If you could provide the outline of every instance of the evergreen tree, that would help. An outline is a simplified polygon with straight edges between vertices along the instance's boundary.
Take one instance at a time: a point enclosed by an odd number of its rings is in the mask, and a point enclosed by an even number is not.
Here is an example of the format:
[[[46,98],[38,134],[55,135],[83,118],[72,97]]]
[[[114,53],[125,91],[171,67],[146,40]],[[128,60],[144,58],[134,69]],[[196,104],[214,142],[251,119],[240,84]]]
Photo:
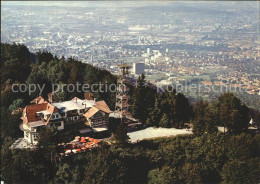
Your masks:
[[[10,106],[9,105],[9,110],[12,112],[23,105],[23,99],[19,99],[21,98],[14,100]]]
[[[241,105],[241,101],[232,93],[225,93],[218,98],[219,112],[221,124],[222,122],[225,128],[226,126],[228,130],[231,133],[239,133],[243,131],[247,131],[247,129],[249,122],[249,110],[246,105]]]
[[[47,71],[47,77],[50,82],[54,84],[56,83],[63,82],[67,82],[65,73],[69,73],[69,69],[68,71],[65,66],[68,64],[64,61],[60,60],[54,60],[50,62],[49,61],[47,68],[48,68]]]
[[[206,111],[204,119],[205,121],[206,126],[205,127],[205,131],[210,134],[218,131],[217,126],[218,125],[220,120],[219,119],[219,110],[218,105],[217,103],[213,101],[214,102],[212,102],[206,107],[205,111]]]
[[[192,123],[193,123],[193,130],[192,128],[193,133],[197,136],[200,136],[204,134],[205,132],[205,126],[206,126],[204,121],[201,119],[194,119]]]
[[[42,88],[43,88],[43,91],[41,95],[40,92],[40,91],[38,87],[37,87],[35,92],[31,92],[31,99],[33,99],[39,96],[40,95],[44,97],[46,97],[48,93],[50,93],[52,89],[51,83],[47,77],[47,73],[48,69],[47,67],[47,63],[44,62],[39,65],[34,65],[31,72],[26,81],[27,85],[33,84],[38,85]]]
[[[164,113],[162,116],[162,117],[159,123],[159,126],[162,127],[166,128],[170,128],[170,121],[166,114]]]
[[[60,139],[58,135],[58,131],[56,127],[55,126],[51,127],[44,126],[39,132],[39,140],[37,145],[39,153],[43,154],[43,155],[47,161],[48,160],[51,164],[56,164],[58,157],[58,150],[57,146],[60,141]]]
[[[160,101],[161,102],[160,106],[161,108],[161,112],[165,113],[171,121],[177,122],[175,121],[176,103],[176,93],[173,89],[173,93],[170,88],[168,92],[168,90],[163,93]]]
[[[2,107],[1,110],[1,117],[0,121],[1,127],[1,139],[3,140],[8,137],[17,138],[23,135],[23,132],[20,130],[19,125],[21,123],[20,116],[21,118],[21,113],[14,114],[10,114],[12,113],[11,111],[6,109]]]
[[[114,136],[116,141],[117,141],[118,144],[126,144],[128,142],[129,138],[129,136],[127,134],[126,125],[124,123],[120,123],[118,127],[117,128],[116,132]]]
[[[180,179],[179,178],[175,168],[172,168],[168,166],[164,166],[160,171],[157,167],[157,169],[150,170],[148,173],[148,184],[156,184],[160,183],[167,184],[177,183],[181,183]]]
[[[45,50],[41,51],[40,49],[37,53],[36,51],[35,57],[36,57],[37,64],[40,64],[44,62],[48,63],[54,59],[53,55],[51,55],[53,54]]]
[[[183,94],[179,93],[178,94],[176,97],[175,108],[175,121],[177,124],[177,128],[181,128],[183,127],[185,122],[189,122],[190,119],[192,115],[192,109],[188,101],[188,100]]]
[[[134,92],[133,99],[132,98],[133,103],[132,108],[132,112],[133,116],[140,119],[141,118],[143,118],[143,112],[145,104],[144,103],[144,98],[145,92],[144,94],[145,84],[145,77],[142,73],[142,75],[138,77],[137,84],[137,86]]]
[[[159,95],[158,95],[155,101],[155,104],[153,109],[151,110],[150,111],[149,117],[148,118],[146,122],[146,125],[151,126],[157,126],[158,128],[159,124],[159,123],[161,116],[160,100],[158,99],[160,99]]]
[[[210,103],[200,100],[202,101],[197,102],[194,109],[195,113],[195,116],[193,122],[193,133],[196,135],[202,135],[205,133],[212,133],[217,132],[217,130],[216,126],[219,121],[219,113],[217,108],[217,104],[214,102]]]
[[[253,158],[255,159],[242,160],[238,159],[232,160],[226,163],[223,167],[223,171],[221,174],[223,180],[222,183],[225,184],[252,183],[259,183],[260,181],[260,174],[259,176],[260,170],[260,159],[258,158]]]
[[[142,121],[140,122],[144,122],[148,119],[149,111],[154,105],[155,98],[156,94],[156,90],[152,89],[153,88],[148,87],[145,79],[145,75],[143,74],[138,78],[137,83],[137,85],[131,98],[132,105],[131,108],[133,116],[138,119]]]
[[[194,108],[195,116],[193,122],[193,132],[195,135],[199,135],[199,136],[204,134],[206,130],[206,124],[205,120],[206,108],[208,107],[208,103],[201,100],[198,102],[197,102]]]

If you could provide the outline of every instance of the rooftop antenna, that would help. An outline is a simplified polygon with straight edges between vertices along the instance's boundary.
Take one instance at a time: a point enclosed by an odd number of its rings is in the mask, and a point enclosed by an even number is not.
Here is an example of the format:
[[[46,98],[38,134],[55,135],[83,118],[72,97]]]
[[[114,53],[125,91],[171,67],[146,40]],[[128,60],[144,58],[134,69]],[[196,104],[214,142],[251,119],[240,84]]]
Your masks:
[[[86,102],[85,101],[81,103],[83,104],[81,105],[85,105],[85,110],[86,108]]]

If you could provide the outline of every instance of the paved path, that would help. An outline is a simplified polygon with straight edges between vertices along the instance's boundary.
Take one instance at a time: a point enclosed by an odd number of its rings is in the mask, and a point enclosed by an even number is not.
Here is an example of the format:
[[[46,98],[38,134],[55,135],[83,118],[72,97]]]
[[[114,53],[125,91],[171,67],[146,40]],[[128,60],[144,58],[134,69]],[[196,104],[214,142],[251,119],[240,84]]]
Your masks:
[[[192,134],[192,131],[188,131],[185,129],[167,128],[156,128],[150,127],[143,130],[127,133],[130,138],[131,142],[137,142],[135,141],[145,139],[159,137],[171,136],[181,134]]]

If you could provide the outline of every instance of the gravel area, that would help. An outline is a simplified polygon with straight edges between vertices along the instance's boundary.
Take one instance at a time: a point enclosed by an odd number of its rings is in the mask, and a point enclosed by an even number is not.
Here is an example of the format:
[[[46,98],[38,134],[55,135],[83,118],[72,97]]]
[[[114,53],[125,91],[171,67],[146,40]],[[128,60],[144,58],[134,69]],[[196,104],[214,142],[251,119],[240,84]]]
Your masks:
[[[192,134],[192,132],[193,131],[184,129],[168,128],[158,128],[150,127],[143,130],[132,132],[128,133],[129,138],[130,136],[130,141],[133,142],[135,142],[139,140],[158,137],[172,136],[180,134]]]

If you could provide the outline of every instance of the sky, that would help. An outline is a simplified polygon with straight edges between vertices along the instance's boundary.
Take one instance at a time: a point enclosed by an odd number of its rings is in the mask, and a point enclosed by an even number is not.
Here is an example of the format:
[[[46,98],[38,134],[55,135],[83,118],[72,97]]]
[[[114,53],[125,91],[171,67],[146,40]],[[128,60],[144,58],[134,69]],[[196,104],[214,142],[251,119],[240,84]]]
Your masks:
[[[3,7],[7,5],[26,6],[50,6],[81,7],[109,7],[109,6],[113,7],[118,6],[116,7],[130,6],[134,7],[134,6],[138,7],[143,6],[161,4],[159,5],[176,4],[180,3],[183,4],[191,4],[197,6],[199,6],[207,4],[207,5],[212,4],[217,4],[227,6],[225,5],[229,6],[245,3],[250,4],[252,8],[257,8],[257,6],[259,10],[260,1],[249,1],[251,2],[245,1],[195,1],[170,1],[157,1],[147,0],[145,1],[141,0],[129,1],[125,0],[109,1],[110,0],[102,1],[9,1],[1,0],[1,7]]]
[[[76,7],[81,6],[79,7],[89,6],[87,7],[94,6],[111,6],[116,4],[118,5],[122,5],[127,4],[127,5],[131,4],[133,5],[140,6],[149,4],[153,3],[154,4],[158,3],[158,1],[153,1],[155,2],[149,1],[139,1],[138,4],[135,2],[125,1],[121,2],[115,1],[46,1],[48,2],[44,1],[3,1],[5,2],[1,5],[10,5],[29,6],[72,6]],[[160,2],[160,4],[165,3],[163,4],[171,3],[173,2],[169,2],[163,1],[165,2]]]

